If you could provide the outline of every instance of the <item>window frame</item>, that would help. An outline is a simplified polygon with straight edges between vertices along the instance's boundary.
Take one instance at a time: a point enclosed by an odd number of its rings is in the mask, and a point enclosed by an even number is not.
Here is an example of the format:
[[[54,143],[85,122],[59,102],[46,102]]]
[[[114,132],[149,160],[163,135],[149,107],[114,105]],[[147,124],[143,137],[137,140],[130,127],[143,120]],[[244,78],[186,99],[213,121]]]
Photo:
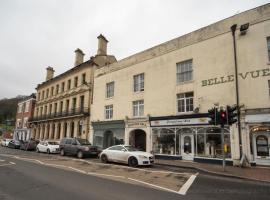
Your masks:
[[[191,81],[193,80],[193,59],[190,59],[176,63],[176,82],[179,84]]]
[[[132,113],[133,117],[140,117],[144,116],[144,101],[143,99],[141,100],[137,100],[132,102]]]
[[[193,91],[191,92],[179,93],[176,95],[177,107],[177,113],[180,114],[184,113],[193,112],[194,108],[194,93]],[[192,96],[187,96],[187,94],[191,94],[192,92]],[[182,112],[181,109],[183,106],[184,110]],[[182,97],[179,95],[183,95]],[[182,105],[179,105],[180,104]],[[188,108],[190,109],[187,109]]]
[[[104,118],[108,120],[111,119],[113,119],[113,105],[112,104],[110,105],[105,105],[104,110]]]
[[[106,92],[105,96],[106,94],[106,98],[113,98],[114,96],[114,84],[115,86],[114,81],[111,81],[113,82],[106,83]]]
[[[145,73],[139,73],[141,74],[137,74],[133,76],[133,92],[137,93],[138,92],[144,92],[145,88]]]

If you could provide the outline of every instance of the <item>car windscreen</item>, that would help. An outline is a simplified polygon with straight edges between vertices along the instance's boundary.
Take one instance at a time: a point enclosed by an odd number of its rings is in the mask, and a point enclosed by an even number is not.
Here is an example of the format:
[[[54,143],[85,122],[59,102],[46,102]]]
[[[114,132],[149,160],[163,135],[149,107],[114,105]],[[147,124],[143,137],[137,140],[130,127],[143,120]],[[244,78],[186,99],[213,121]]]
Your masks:
[[[58,145],[58,143],[56,142],[48,142],[49,145]]]
[[[85,139],[77,139],[80,144],[83,145],[91,145],[89,141]]]
[[[129,151],[140,151],[134,147],[130,146],[125,146],[125,148]]]

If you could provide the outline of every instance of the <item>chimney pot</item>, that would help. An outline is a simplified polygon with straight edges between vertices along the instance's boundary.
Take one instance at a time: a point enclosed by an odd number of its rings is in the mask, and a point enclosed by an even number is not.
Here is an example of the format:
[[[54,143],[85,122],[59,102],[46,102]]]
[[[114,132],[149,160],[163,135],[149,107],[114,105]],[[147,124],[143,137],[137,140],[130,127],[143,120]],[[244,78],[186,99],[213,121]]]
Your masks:
[[[54,69],[51,67],[49,66],[46,68],[47,72],[46,77],[46,81],[50,80],[51,79],[54,77]]]
[[[75,61],[74,66],[76,66],[81,64],[85,61],[83,61],[84,59],[84,55],[85,55],[81,49],[77,48],[74,52],[75,52]]]
[[[98,39],[98,48],[97,55],[107,55],[107,44],[109,41],[101,34],[97,37]]]

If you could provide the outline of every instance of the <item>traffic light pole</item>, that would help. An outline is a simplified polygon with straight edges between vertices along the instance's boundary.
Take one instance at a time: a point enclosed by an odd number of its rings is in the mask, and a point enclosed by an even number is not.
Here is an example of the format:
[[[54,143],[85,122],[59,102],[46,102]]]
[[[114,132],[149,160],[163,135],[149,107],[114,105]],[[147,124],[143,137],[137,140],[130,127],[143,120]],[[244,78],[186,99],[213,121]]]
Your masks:
[[[222,163],[223,167],[223,171],[225,171],[226,162],[225,158],[224,143],[224,124],[221,124],[221,139],[222,153],[223,159]]]

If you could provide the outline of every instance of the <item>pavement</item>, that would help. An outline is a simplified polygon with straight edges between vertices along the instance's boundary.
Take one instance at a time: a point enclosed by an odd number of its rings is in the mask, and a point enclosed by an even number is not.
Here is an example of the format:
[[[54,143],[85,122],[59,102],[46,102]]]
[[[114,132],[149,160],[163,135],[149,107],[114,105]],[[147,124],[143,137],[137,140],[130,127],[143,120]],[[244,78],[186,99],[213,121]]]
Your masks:
[[[223,171],[222,165],[214,164],[199,163],[190,161],[176,160],[166,160],[156,159],[155,162],[157,165],[166,166],[177,168],[181,168],[192,169],[196,170],[200,172],[216,175],[236,178],[253,180],[258,181],[269,182],[270,184],[270,167],[254,166],[256,167],[246,167],[228,166],[225,167],[225,171]]]

